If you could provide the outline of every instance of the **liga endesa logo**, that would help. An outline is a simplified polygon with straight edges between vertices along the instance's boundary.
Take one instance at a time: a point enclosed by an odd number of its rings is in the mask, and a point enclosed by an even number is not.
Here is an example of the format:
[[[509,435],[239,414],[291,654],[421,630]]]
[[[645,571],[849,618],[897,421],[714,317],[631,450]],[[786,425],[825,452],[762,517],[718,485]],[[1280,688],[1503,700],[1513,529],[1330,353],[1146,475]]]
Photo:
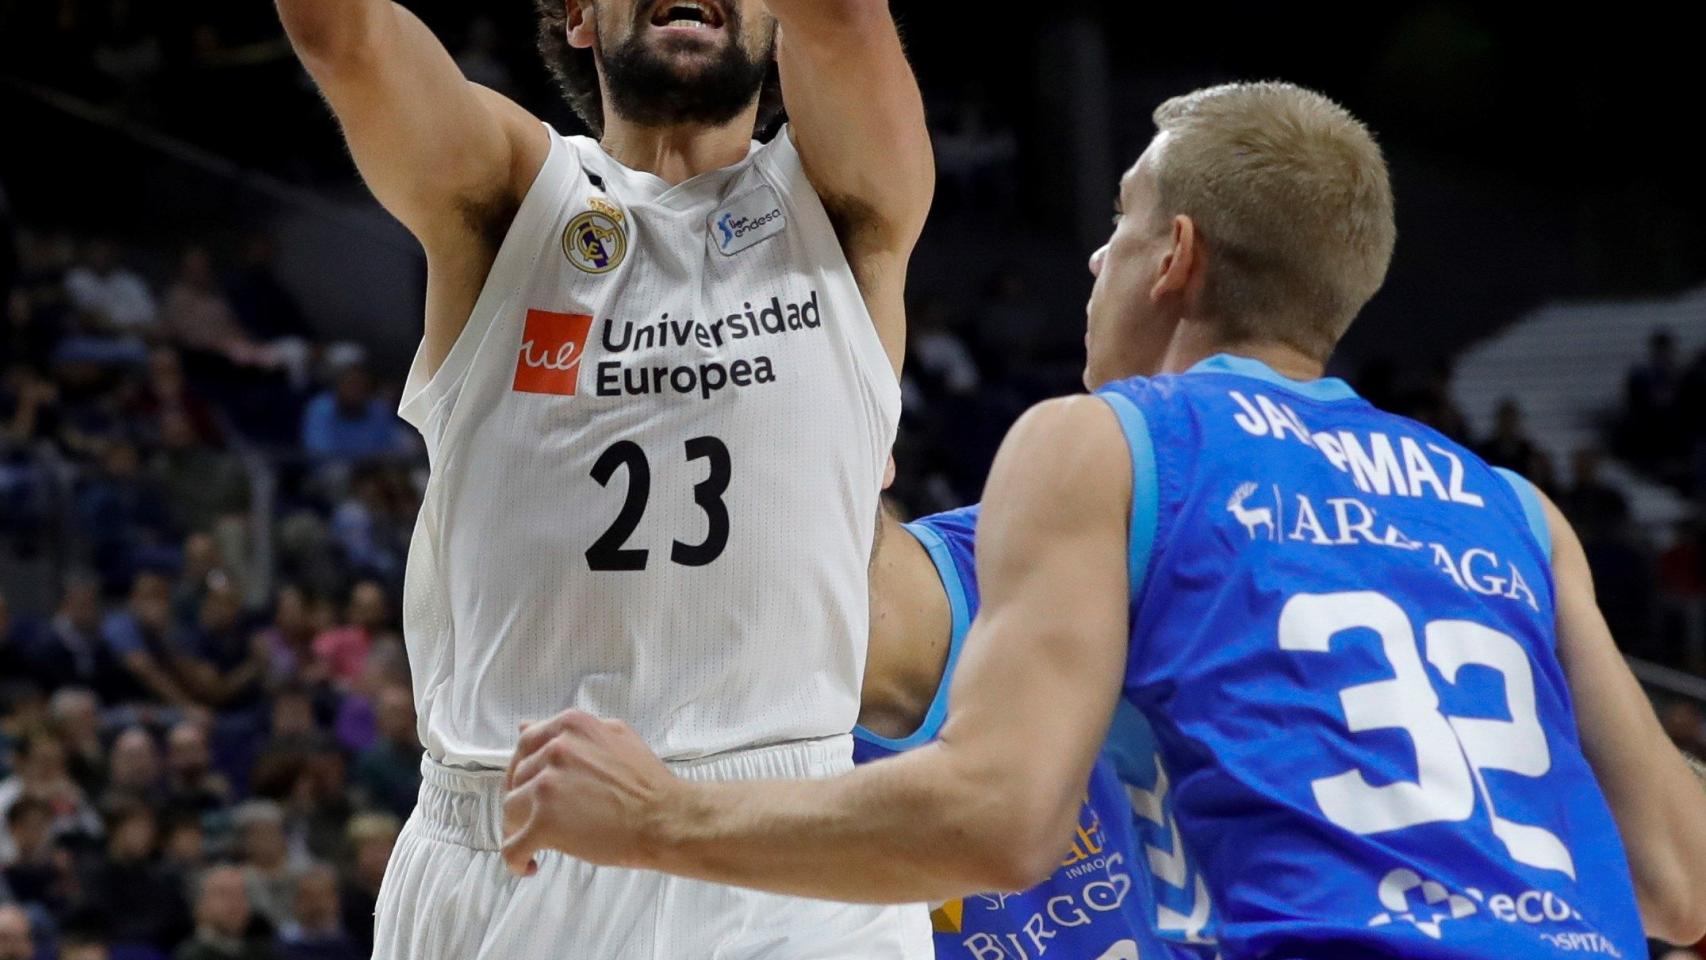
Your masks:
[[[579,371],[593,320],[592,316],[528,310],[516,365],[513,389],[519,392],[572,396],[577,392]]]

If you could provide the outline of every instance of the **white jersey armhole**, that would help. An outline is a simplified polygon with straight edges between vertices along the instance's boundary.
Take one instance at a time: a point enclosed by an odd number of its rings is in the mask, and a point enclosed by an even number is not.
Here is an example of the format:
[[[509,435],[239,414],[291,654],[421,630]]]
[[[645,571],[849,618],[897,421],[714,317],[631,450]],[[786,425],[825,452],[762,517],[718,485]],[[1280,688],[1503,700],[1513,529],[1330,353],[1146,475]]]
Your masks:
[[[538,239],[550,234],[562,205],[581,169],[577,152],[548,124],[543,124],[550,139],[548,155],[520,203],[466,323],[435,373],[426,374],[425,338],[417,348],[405,384],[399,408],[400,417],[425,434],[434,411],[466,375],[474,354],[494,319],[527,282],[545,248]]]
[[[819,193],[810,180],[791,135],[791,125],[784,124],[770,142],[757,149],[755,161],[797,206],[801,214],[817,220],[807,235],[826,238],[822,251],[814,251],[829,260],[829,266],[844,272],[852,285],[853,300],[857,304],[860,322],[846,325],[846,338],[857,360],[860,376],[878,405],[877,411],[887,432],[887,444],[892,445],[901,410],[902,394],[899,379],[879,335],[855,275]],[[879,470],[888,457],[886,448],[879,458]]]

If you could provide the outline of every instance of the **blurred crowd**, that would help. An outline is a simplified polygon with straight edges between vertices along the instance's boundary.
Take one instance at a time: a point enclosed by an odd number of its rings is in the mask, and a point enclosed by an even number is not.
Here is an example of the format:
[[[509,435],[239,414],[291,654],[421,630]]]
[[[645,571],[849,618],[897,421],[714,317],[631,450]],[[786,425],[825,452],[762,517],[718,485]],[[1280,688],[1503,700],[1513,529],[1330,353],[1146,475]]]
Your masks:
[[[152,278],[111,240],[10,228],[0,276],[0,564],[0,738],[0,958],[366,957],[374,896],[393,838],[415,800],[420,750],[396,607],[420,468],[416,447],[354,346],[313,340],[296,303],[269,273],[267,238],[257,236],[227,263],[200,246],[183,250],[167,275]],[[18,593],[50,596],[49,603],[13,603]]]

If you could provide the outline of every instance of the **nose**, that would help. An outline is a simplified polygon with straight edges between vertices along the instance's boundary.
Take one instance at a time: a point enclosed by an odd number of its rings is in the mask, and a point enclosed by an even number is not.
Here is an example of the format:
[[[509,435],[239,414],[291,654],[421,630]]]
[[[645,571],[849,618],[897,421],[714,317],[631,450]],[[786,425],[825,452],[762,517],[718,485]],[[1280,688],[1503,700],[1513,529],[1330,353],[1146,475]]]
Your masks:
[[[1089,260],[1088,266],[1091,273],[1094,277],[1099,277],[1102,268],[1106,258],[1107,250],[1107,246],[1105,245],[1093,252]]]

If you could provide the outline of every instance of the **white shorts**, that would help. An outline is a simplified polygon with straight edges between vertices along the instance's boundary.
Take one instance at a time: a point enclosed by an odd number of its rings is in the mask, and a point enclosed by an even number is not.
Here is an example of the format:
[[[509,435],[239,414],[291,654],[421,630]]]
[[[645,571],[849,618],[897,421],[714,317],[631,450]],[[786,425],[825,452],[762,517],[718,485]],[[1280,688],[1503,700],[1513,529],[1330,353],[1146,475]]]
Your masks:
[[[508,872],[501,857],[502,770],[466,771],[424,759],[419,801],[395,846],[378,899],[374,960],[761,960],[929,960],[934,955],[926,907],[853,905],[770,894],[645,871],[594,866],[555,852],[541,854],[535,876],[521,879]],[[679,775],[693,779],[721,780],[827,776],[850,769],[851,739],[845,736],[752,749],[670,766]]]

